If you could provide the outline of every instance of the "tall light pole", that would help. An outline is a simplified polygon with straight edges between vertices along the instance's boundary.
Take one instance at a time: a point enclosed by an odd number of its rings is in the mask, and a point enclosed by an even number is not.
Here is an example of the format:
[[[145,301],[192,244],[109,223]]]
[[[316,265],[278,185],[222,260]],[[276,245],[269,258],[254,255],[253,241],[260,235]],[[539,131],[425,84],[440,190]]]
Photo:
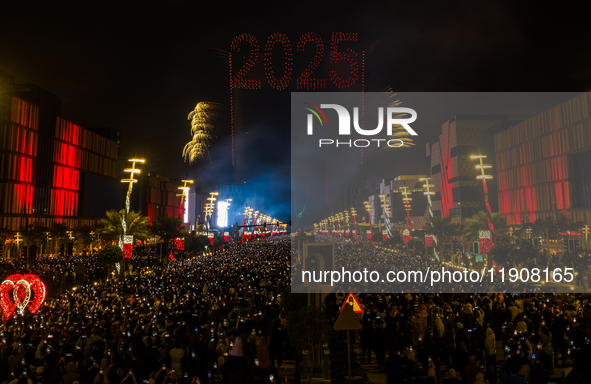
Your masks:
[[[209,202],[210,208],[209,212],[211,221],[211,227],[213,227],[213,214],[215,207],[215,201],[217,200],[215,196],[219,196],[219,192],[215,192],[213,191],[211,192],[210,193],[210,197],[206,199],[211,202],[210,203]],[[208,233],[209,231],[209,218],[208,221]]]
[[[228,196],[225,200],[226,204],[226,228],[228,224],[227,216],[228,218],[231,203],[232,199]],[[224,242],[225,240],[225,232],[224,234]],[[225,226],[224,228],[224,233],[225,231]]]
[[[469,158],[474,159],[478,159],[480,164],[476,165],[476,170],[480,170],[481,174],[476,177],[478,180],[482,180],[485,198],[485,203],[488,215],[488,224],[494,236],[495,233],[494,227],[491,221],[492,215],[491,208],[489,202],[488,189],[486,181],[488,179],[492,179],[494,176],[485,174],[485,169],[491,169],[493,165],[484,164],[483,159],[488,157],[484,155],[473,155]]]
[[[183,221],[183,223],[187,222],[188,224],[188,219],[185,221],[184,215],[187,214],[186,210],[184,209],[184,205],[188,198],[188,194],[190,190],[191,187],[188,187],[187,184],[192,184],[195,182],[192,180],[181,180],[182,183],[183,181],[183,186],[177,188],[182,191],[182,192],[183,193],[176,195],[181,197],[181,200],[179,208],[179,216]]]
[[[130,174],[128,179],[122,179],[121,182],[128,183],[128,190],[126,196],[126,215],[122,219],[123,236],[120,239],[120,246],[123,247],[124,239],[126,235],[127,231],[126,217],[130,210],[130,199],[133,187],[133,184],[138,182],[138,180],[134,178],[135,174],[139,174],[140,170],[135,168],[137,163],[143,163],[146,161],[143,159],[129,159],[128,161],[132,163],[131,168],[124,169],[123,171]]]
[[[419,180],[426,183],[422,186],[427,190],[423,192],[423,195],[427,196],[428,202],[429,216],[431,220],[434,216],[432,209],[432,203],[431,196],[435,195],[435,192],[431,191],[430,188],[434,188],[436,186],[430,183],[431,178],[422,178]],[[432,236],[435,244],[434,248],[433,246],[434,254],[439,262],[440,261],[436,248],[438,244],[438,240],[434,233]],[[431,221],[431,226],[433,229],[433,224]]]
[[[350,209],[351,213],[352,218],[353,216],[354,226],[354,237],[357,238],[358,238],[357,231],[356,219],[357,213],[355,208],[352,208]]]
[[[402,193],[404,197],[402,199],[404,203],[405,208],[407,215],[408,224],[409,230],[412,236],[412,223],[410,215],[411,207],[410,203],[409,202],[413,200],[407,196],[412,193],[408,192],[408,187],[404,186],[405,187],[402,187],[403,191]]]
[[[134,182],[135,183],[139,181],[134,178],[135,174],[139,174],[140,170],[135,168],[136,163],[143,163],[146,161],[143,159],[130,159],[127,161],[132,162],[132,167],[122,170],[130,175],[128,179],[122,179],[121,182],[129,184],[127,193],[126,198],[126,212],[129,213],[130,207],[130,198],[132,191]]]
[[[475,168],[480,171],[481,174],[476,177],[478,180],[482,180],[484,192],[487,215],[488,225],[491,231],[489,239],[486,231],[480,231],[480,237],[479,242],[481,246],[485,245],[488,251],[495,245],[494,242],[495,230],[493,224],[491,220],[492,216],[491,208],[489,202],[488,189],[486,181],[487,179],[491,179],[494,177],[491,175],[487,175],[484,170],[492,168],[492,165],[484,164],[483,159],[488,157],[484,155],[473,155],[469,158],[479,160],[479,164]],[[497,263],[493,261],[494,264],[498,271]],[[481,249],[479,253],[483,253]],[[482,240],[487,239],[489,240]]]

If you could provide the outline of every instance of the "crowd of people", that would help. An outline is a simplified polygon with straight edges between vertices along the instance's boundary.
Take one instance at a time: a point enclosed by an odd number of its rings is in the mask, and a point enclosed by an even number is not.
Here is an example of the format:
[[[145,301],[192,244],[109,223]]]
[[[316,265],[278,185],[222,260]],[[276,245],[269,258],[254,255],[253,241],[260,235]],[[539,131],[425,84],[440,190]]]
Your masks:
[[[591,304],[579,294],[414,294],[368,294],[359,296],[364,310],[361,320],[363,328],[358,336],[363,350],[360,362],[375,364],[386,371],[390,384],[414,381],[451,384],[456,383],[470,384],[502,381],[506,383],[547,383],[553,378],[560,382],[578,362],[579,366],[587,364],[590,357]],[[338,293],[327,296],[326,307],[335,317],[344,297]]]
[[[0,356],[0,383],[155,383],[267,383],[272,381],[273,365],[281,366],[287,323],[281,312],[281,294],[289,283],[289,238],[284,236],[247,244],[231,246],[213,256],[176,260],[159,265],[153,257],[132,258],[133,273],[119,278],[115,269],[108,266],[98,266],[94,258],[61,257],[38,259],[27,270],[24,262],[3,262],[0,271],[2,280],[12,273],[35,273],[47,284],[49,295],[37,313],[9,318],[1,333]],[[85,273],[76,272],[82,262],[86,269]]]
[[[288,320],[282,310],[282,300],[290,285],[290,256],[294,253],[289,237],[281,236],[249,243],[232,245],[214,255],[173,260],[162,264],[150,255],[131,259],[131,274],[121,277],[113,266],[98,265],[94,256],[44,258],[35,260],[27,267],[24,261],[0,262],[0,280],[13,273],[36,273],[48,287],[48,297],[37,313],[9,318],[0,335],[0,383],[18,384],[55,383],[73,384],[94,383],[269,383],[278,380],[277,369],[289,351]],[[474,384],[503,382],[509,384],[537,384],[562,379],[590,359],[591,305],[588,298],[579,294],[475,294],[471,293],[441,294],[426,290],[422,293],[386,293],[358,295],[363,309],[360,319],[363,328],[358,333],[362,351],[360,360],[382,368],[390,383]],[[337,261],[352,269],[361,269],[366,266],[359,248],[337,243],[342,256]],[[375,255],[384,268],[401,256],[407,268],[428,266],[432,261],[411,258],[376,248]],[[336,320],[347,291],[338,290],[325,296],[324,307],[328,319]]]

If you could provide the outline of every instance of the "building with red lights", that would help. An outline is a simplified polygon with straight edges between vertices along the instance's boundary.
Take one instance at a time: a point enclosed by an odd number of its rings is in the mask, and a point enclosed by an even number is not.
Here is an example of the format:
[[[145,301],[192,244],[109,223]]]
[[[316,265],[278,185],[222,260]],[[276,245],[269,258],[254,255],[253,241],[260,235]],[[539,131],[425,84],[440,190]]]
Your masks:
[[[98,219],[104,216],[105,210],[114,207],[120,188],[117,177],[119,146],[118,133],[108,129],[95,132],[85,129],[61,117],[61,99],[35,85],[15,84],[14,77],[0,71],[0,227],[15,230],[32,224],[50,227],[55,223],[62,223],[71,228],[82,225],[95,225]]]
[[[172,183],[169,178],[161,177],[156,174],[148,172],[147,176],[141,178],[145,185],[142,191],[143,196],[142,203],[142,213],[149,217],[151,224],[156,222],[160,216],[167,216],[180,217],[179,209],[182,197],[178,196],[182,191],[177,188],[183,185],[180,183]]]
[[[486,155],[488,164],[495,161],[494,135],[523,120],[520,116],[462,116],[458,115],[442,124],[442,132],[438,139],[426,145],[427,155],[430,159],[430,170],[431,184],[435,185],[433,190],[435,194],[432,198],[434,216],[452,217],[452,222],[460,223],[465,219],[471,217],[480,210],[485,211],[484,193],[481,182],[476,179],[477,173],[476,162],[469,156],[479,154]],[[498,210],[496,188],[496,170],[494,166],[492,170],[493,179],[488,183],[491,208],[494,212]]]
[[[492,163],[497,170],[499,210],[506,216],[509,224],[521,224],[551,217],[555,219],[560,215],[566,215],[574,222],[583,222],[591,225],[591,94],[584,93],[519,123],[495,135],[494,140],[496,156],[496,163]]]

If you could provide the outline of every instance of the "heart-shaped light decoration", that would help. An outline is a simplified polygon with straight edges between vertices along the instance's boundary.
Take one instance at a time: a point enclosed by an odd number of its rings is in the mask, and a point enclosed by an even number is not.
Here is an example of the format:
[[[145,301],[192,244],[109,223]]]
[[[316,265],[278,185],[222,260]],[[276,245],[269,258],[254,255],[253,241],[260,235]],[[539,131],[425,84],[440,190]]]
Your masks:
[[[22,275],[17,274],[8,276],[6,280],[0,285],[0,301],[4,314],[5,324],[18,308],[18,313],[22,316],[26,307],[29,311],[32,315],[38,311],[46,296],[46,290],[45,286],[38,276],[32,274]]]

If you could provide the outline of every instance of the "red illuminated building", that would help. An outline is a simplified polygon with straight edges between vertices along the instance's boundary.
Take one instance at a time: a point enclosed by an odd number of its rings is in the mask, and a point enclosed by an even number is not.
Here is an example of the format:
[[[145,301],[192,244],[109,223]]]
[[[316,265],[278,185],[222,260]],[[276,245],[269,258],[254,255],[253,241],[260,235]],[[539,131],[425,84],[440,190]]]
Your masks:
[[[118,187],[117,168],[119,145],[116,132],[104,128],[100,133],[107,133],[108,137],[81,127],[61,117],[61,100],[56,96],[34,85],[15,84],[13,77],[0,71],[0,228],[18,229],[26,225],[35,224],[50,227],[55,223],[62,223],[72,228],[81,225],[95,225],[98,219],[104,215],[105,208],[112,208],[113,202],[110,198],[117,198]]]
[[[526,117],[510,116],[457,116],[443,124],[439,139],[427,144],[427,154],[431,163],[431,182],[434,186],[433,209],[435,216],[451,216],[454,222],[460,222],[479,211],[485,211],[482,183],[477,178],[476,162],[469,156],[476,154],[487,155],[486,162],[493,167],[486,172],[494,177],[488,182],[489,200],[493,212],[502,212],[510,225],[518,225],[548,218],[555,220],[560,216],[566,216],[573,222],[591,223],[591,97],[589,93],[584,93],[536,115]]]
[[[494,136],[496,162],[495,167],[498,173],[498,198],[500,211],[504,213],[509,224],[521,224],[551,217],[555,219],[560,215],[566,215],[571,221],[591,224],[591,94],[585,93],[530,118]]]
[[[435,216],[452,217],[452,222],[459,223],[472,216],[479,211],[485,211],[482,183],[476,177],[478,173],[475,161],[469,157],[478,153],[488,156],[488,162],[494,162],[495,155],[493,143],[493,138],[495,134],[504,130],[522,120],[517,117],[497,116],[462,116],[458,115],[442,124],[442,132],[438,139],[427,144],[427,157],[430,157],[431,179],[436,194],[432,197],[433,211]],[[495,166],[490,173],[495,177],[488,182],[490,204],[493,211],[498,210],[497,203]]]
[[[147,177],[141,177],[140,186],[142,182],[146,184],[146,188],[141,190],[145,193],[142,204],[142,213],[149,217],[149,222],[154,223],[162,216],[168,216],[179,217],[179,208],[181,201],[181,196],[176,196],[182,192],[178,189],[182,183],[173,183],[167,178],[154,174],[148,173]]]

